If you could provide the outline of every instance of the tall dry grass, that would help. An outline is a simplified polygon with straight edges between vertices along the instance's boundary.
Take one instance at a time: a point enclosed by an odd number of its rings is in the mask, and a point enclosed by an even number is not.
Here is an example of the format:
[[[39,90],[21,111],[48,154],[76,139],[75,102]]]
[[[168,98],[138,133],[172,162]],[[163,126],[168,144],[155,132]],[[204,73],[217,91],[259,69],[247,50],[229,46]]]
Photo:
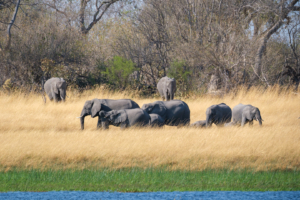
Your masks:
[[[167,166],[173,169],[187,169],[194,170],[227,168],[238,169],[250,168],[258,170],[291,169],[300,169],[300,107],[300,95],[291,91],[281,92],[277,87],[264,91],[253,89],[247,92],[242,89],[238,92],[219,97],[215,97],[207,95],[197,96],[192,96],[188,99],[182,99],[189,105],[191,112],[191,123],[205,118],[205,109],[211,105],[223,102],[232,108],[239,103],[250,104],[259,107],[264,122],[262,128],[255,121],[253,127],[242,127],[218,128],[214,126],[209,129],[203,129],[166,127],[162,129],[130,129],[122,131],[116,127],[112,127],[107,131],[96,130],[97,118],[86,117],[85,124],[85,130],[81,132],[79,119],[77,119],[86,100],[96,98],[131,98],[141,106],[145,103],[154,101],[159,99],[146,99],[136,98],[134,92],[113,93],[101,88],[93,91],[87,91],[82,94],[69,91],[66,103],[43,102],[42,97],[36,94],[28,94],[20,93],[8,94],[0,93],[0,162],[1,168],[9,169],[10,167],[31,168],[65,168],[108,167],[118,168],[123,167],[150,167]]]

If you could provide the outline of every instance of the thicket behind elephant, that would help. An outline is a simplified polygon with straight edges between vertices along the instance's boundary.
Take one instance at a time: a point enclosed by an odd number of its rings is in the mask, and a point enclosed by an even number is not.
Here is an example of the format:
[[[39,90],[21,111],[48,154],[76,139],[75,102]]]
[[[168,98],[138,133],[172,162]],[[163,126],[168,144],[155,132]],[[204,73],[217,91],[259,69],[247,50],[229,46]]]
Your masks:
[[[81,128],[83,131],[84,127],[84,118],[89,115],[93,118],[97,116],[98,116],[98,119],[97,128],[101,127],[101,119],[99,116],[99,112],[103,110],[103,111],[120,110],[129,109],[140,108],[138,104],[132,100],[128,99],[113,100],[111,99],[92,99],[94,100],[90,100],[86,101],[80,115]]]
[[[44,89],[50,100],[50,101],[54,100],[55,102],[64,101],[65,101],[67,85],[65,80],[62,78],[58,78],[54,77],[56,78],[51,78],[46,81],[44,85]]]
[[[149,126],[150,124],[150,117],[148,113],[143,110],[139,108],[134,108],[136,109],[113,110],[109,111],[100,111],[99,114],[101,121],[102,129],[108,129],[109,125],[113,125],[119,127],[123,129],[134,126],[136,127],[140,127]]]
[[[232,110],[232,122],[228,124],[225,125],[228,126],[235,125],[239,125],[243,126],[248,123],[250,124],[248,125],[253,125],[253,120],[254,120],[258,121],[260,126],[262,125],[262,121],[263,121],[261,117],[260,111],[258,108],[251,105],[250,104],[246,105],[242,104],[237,104]]]
[[[163,101],[165,99],[167,101],[172,100],[174,99],[174,95],[176,91],[176,80],[174,78],[170,78],[166,76],[166,77],[161,78],[158,83],[157,86],[158,91]]]
[[[156,101],[152,103],[142,105],[142,109],[143,109],[149,114],[157,114],[161,116],[164,121],[165,126],[166,125],[173,126],[185,126],[190,124],[190,110],[187,104],[184,102],[180,100],[173,100],[169,101]]]
[[[231,108],[224,103],[220,103],[222,104],[213,105],[206,109],[206,127],[211,127],[213,123],[218,126],[224,125],[226,123],[230,122],[232,117],[232,113]]]

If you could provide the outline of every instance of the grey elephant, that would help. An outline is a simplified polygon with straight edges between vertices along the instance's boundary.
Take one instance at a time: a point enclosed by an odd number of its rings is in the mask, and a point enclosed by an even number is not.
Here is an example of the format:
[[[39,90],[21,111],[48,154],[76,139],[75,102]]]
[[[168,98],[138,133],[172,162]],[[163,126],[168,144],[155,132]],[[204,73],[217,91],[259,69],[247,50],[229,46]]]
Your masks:
[[[180,100],[173,100],[169,101],[156,101],[152,103],[142,105],[142,109],[143,109],[149,114],[157,114],[161,116],[164,121],[165,126],[166,125],[173,126],[185,126],[190,124],[190,110],[187,104],[184,102]]]
[[[149,114],[150,118],[150,126],[153,127],[163,127],[164,125],[164,120],[160,115],[156,114]]]
[[[190,125],[190,127],[199,128],[205,128],[206,126],[206,120],[199,120],[201,121],[197,121]]]
[[[119,127],[123,129],[134,126],[136,127],[140,127],[149,126],[150,124],[150,118],[149,114],[142,109],[138,108],[134,108],[136,109],[113,110],[109,111],[100,111],[99,114],[101,121],[102,129],[108,129],[109,125],[113,125]]]
[[[98,119],[97,128],[101,128],[101,119],[99,115],[99,112],[103,110],[104,111],[118,110],[129,109],[140,108],[138,104],[132,100],[128,99],[113,100],[111,99],[92,99],[94,100],[90,100],[86,101],[81,112],[80,118],[81,128],[83,131],[84,127],[84,118],[89,115],[93,118],[97,116],[98,116]]]
[[[54,100],[55,102],[64,101],[65,101],[67,85],[65,80],[62,78],[58,78],[54,77],[56,78],[51,78],[46,81],[44,85],[44,89],[46,93],[51,101]]]
[[[170,78],[166,76],[162,78],[161,78],[157,84],[157,88],[160,95],[162,99],[167,101],[172,100],[174,99],[174,95],[176,91],[176,80],[174,78]]]
[[[220,103],[220,104],[210,106],[206,111],[206,127],[211,127],[213,123],[218,126],[221,126],[225,124],[226,123],[230,122],[232,117],[232,113],[231,108],[224,103]]]
[[[254,120],[258,121],[260,126],[262,125],[262,121],[263,121],[261,117],[260,111],[258,108],[251,105],[250,104],[246,105],[242,104],[237,104],[232,110],[232,122],[225,124],[225,126],[229,126],[238,125],[243,126],[248,123],[249,123],[250,126],[253,125],[253,120]]]

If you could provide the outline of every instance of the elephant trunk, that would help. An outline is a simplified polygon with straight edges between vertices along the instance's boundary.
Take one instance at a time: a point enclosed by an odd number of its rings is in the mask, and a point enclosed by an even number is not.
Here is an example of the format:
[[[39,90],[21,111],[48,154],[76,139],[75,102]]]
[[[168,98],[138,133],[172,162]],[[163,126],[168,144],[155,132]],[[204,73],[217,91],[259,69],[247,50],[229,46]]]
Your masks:
[[[206,120],[206,127],[211,127],[212,125],[212,117],[209,115],[207,115]]]
[[[168,90],[170,96],[170,100],[173,100],[174,98],[174,90],[175,90],[174,86],[172,82],[169,83],[169,89],[168,87],[169,92]]]
[[[65,101],[66,94],[65,90],[61,89],[63,90],[60,90],[60,97],[62,101]]]
[[[170,92],[170,100],[173,100],[174,98],[174,94],[172,89]]]
[[[260,114],[259,110],[257,110],[255,114],[256,119],[259,123],[260,126],[262,126],[262,121],[263,121]]]
[[[89,114],[85,112],[87,111],[83,108],[83,109],[79,118],[80,118],[81,128],[81,130],[84,130],[84,120],[85,116],[86,116]]]
[[[84,118],[86,117],[82,116],[80,117],[81,129],[82,130],[84,130]]]

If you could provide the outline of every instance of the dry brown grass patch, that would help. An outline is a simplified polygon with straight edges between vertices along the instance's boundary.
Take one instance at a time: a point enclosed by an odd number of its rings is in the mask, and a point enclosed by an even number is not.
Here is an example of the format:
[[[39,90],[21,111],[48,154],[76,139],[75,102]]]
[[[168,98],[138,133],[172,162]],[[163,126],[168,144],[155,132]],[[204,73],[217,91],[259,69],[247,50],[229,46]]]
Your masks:
[[[141,106],[146,103],[160,99],[145,99],[135,98],[134,93],[125,92],[121,93],[113,93],[101,88],[95,91],[88,91],[82,94],[69,91],[67,101],[59,104],[47,101],[45,105],[41,96],[34,94],[25,95],[21,93],[7,95],[0,92],[0,166],[5,167],[28,167],[41,168],[45,167],[60,168],[112,167],[117,168],[138,166],[139,167],[152,167],[167,166],[173,169],[189,169],[193,170],[229,168],[236,169],[253,168],[257,170],[290,169],[299,169],[300,165],[300,116],[300,95],[294,92],[279,92],[280,88],[273,88],[263,92],[257,88],[246,93],[244,89],[235,94],[228,94],[223,97],[201,96],[195,96],[185,100],[191,111],[191,123],[205,118],[205,109],[211,105],[224,102],[232,108],[239,103],[250,104],[259,107],[264,122],[261,129],[255,121],[253,127],[244,127],[218,128],[214,126],[210,129],[203,129],[166,127],[162,129],[130,129],[123,131],[111,126],[109,131],[96,131],[97,120],[86,116],[84,132],[80,130],[79,116],[83,105],[86,100],[96,98],[131,98]]]

